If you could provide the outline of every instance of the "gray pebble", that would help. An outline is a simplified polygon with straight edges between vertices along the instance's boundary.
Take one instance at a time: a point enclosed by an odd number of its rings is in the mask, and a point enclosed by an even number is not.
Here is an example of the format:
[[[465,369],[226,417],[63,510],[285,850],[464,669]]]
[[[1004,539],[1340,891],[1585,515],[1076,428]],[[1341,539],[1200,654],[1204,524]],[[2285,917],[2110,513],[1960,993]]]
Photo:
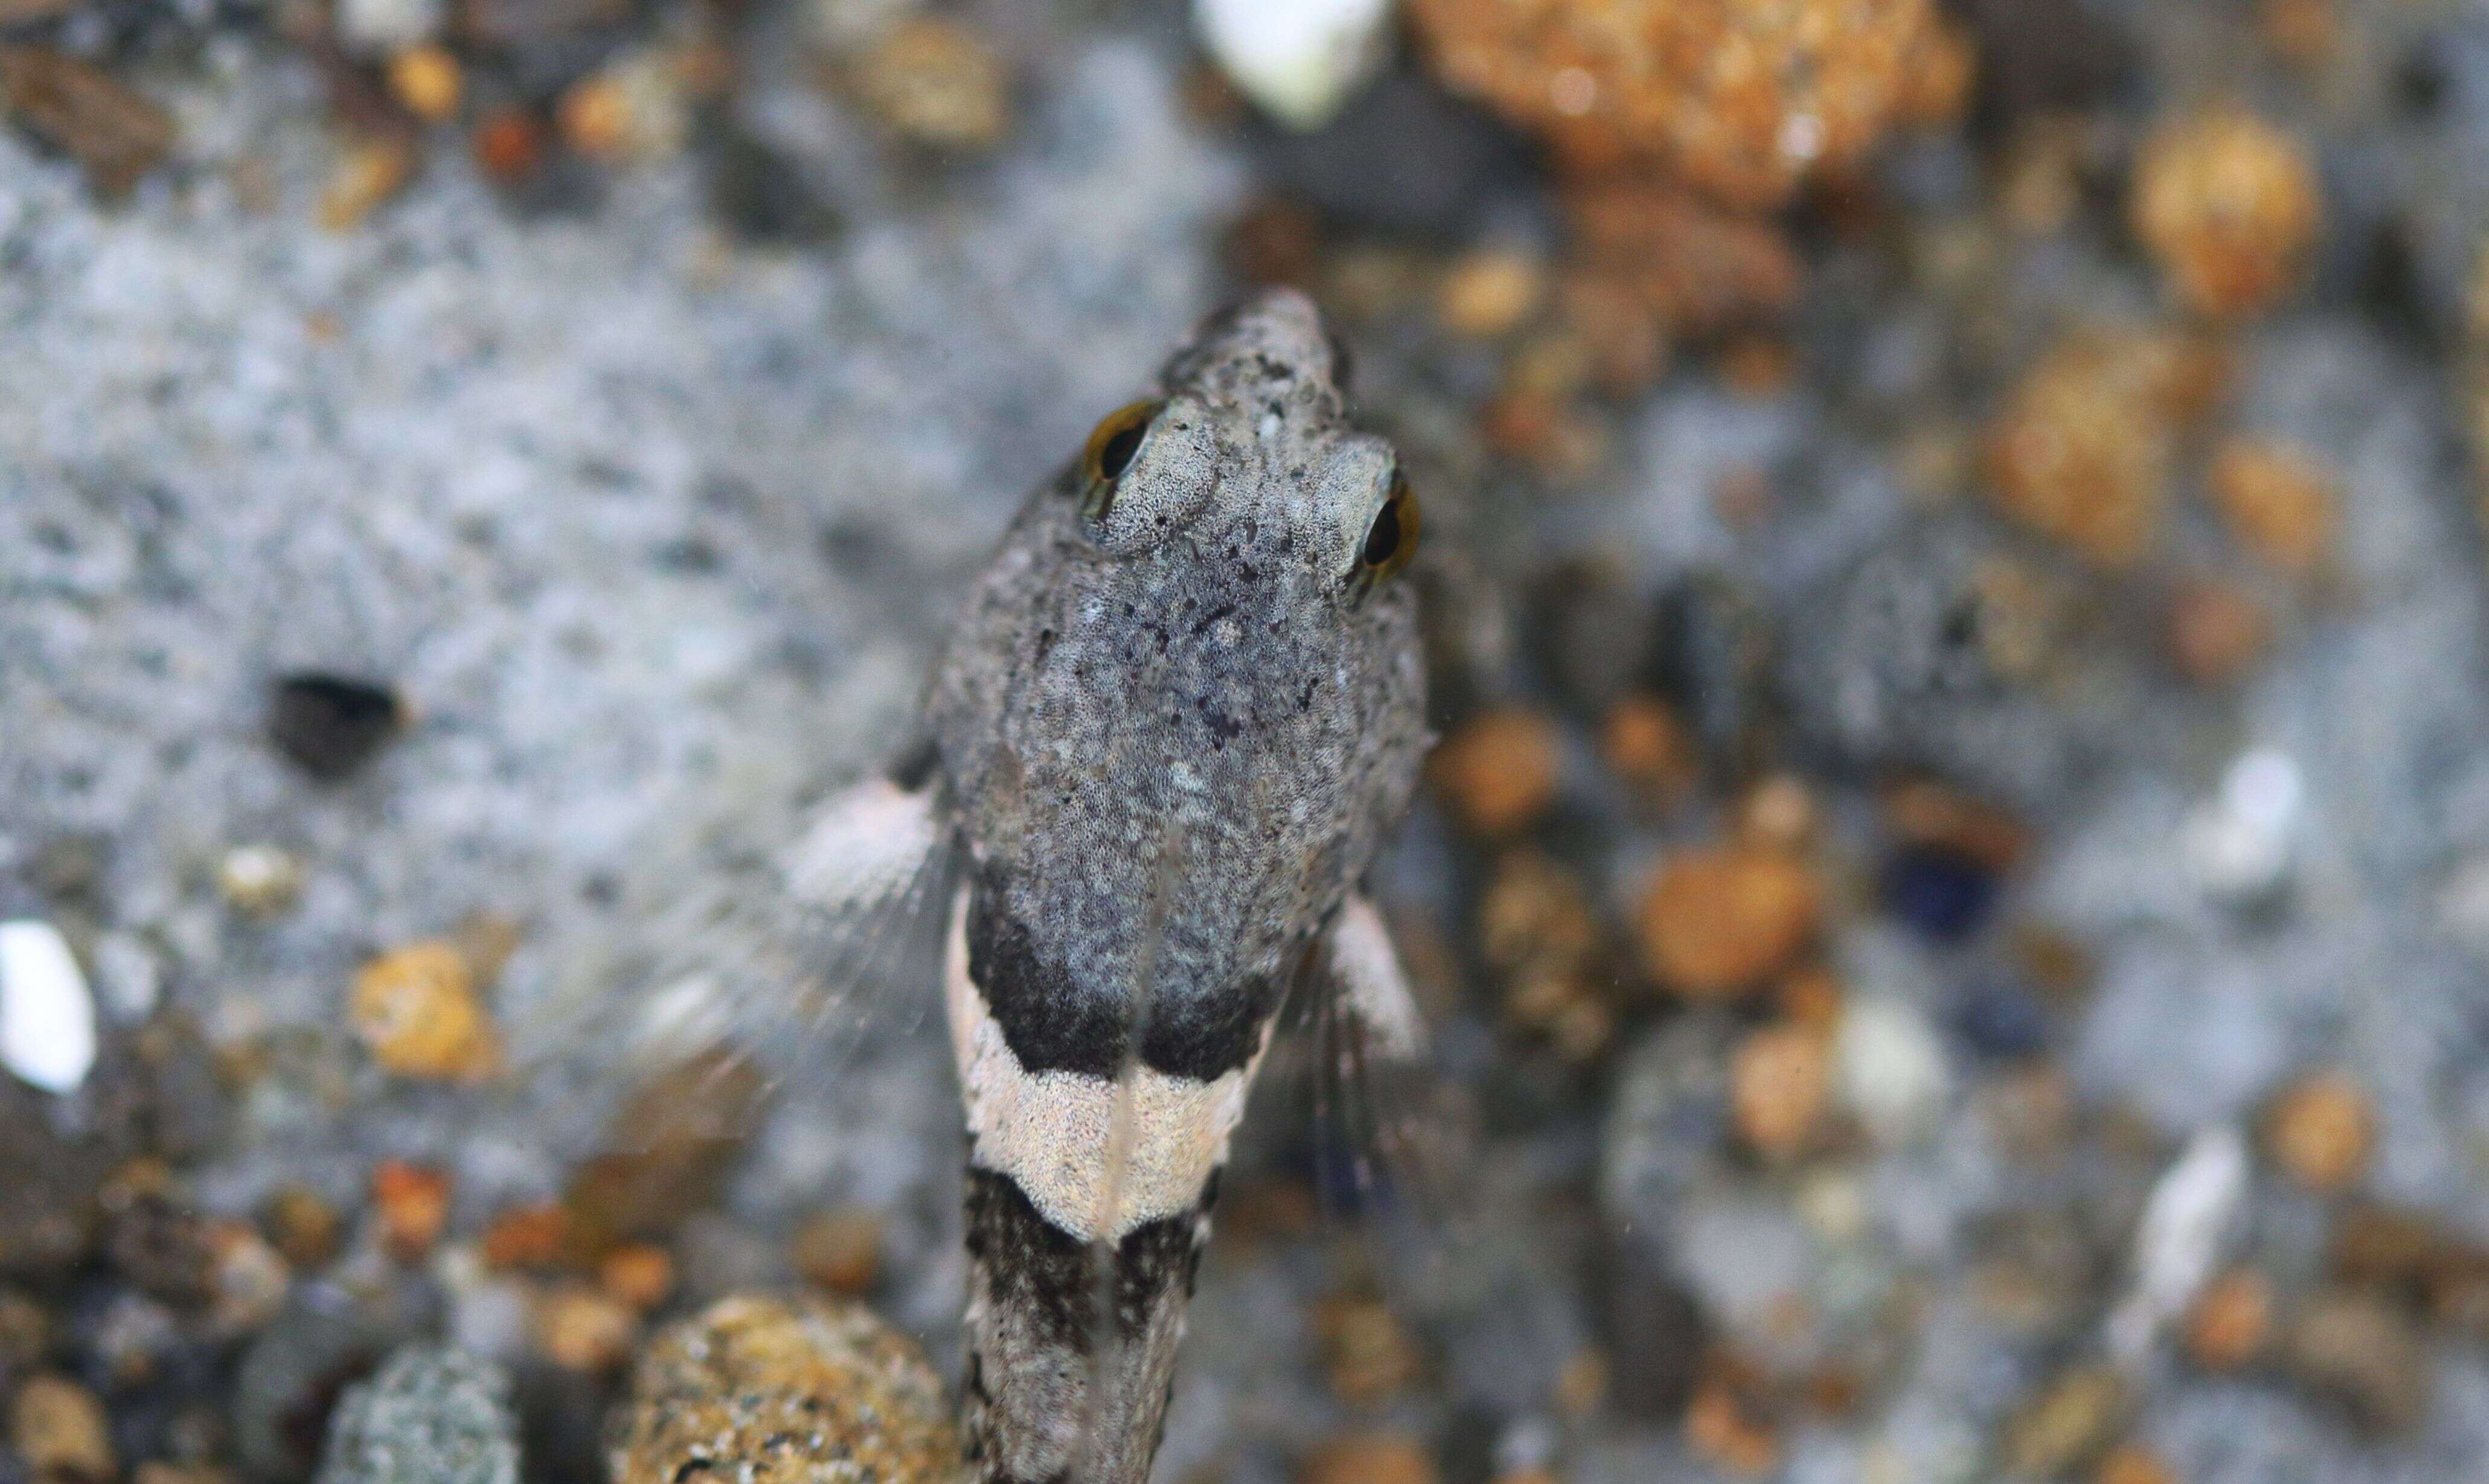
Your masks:
[[[411,1346],[396,1352],[370,1380],[349,1388],[332,1415],[317,1484],[516,1484],[519,1454],[509,1378],[499,1366],[453,1347]]]

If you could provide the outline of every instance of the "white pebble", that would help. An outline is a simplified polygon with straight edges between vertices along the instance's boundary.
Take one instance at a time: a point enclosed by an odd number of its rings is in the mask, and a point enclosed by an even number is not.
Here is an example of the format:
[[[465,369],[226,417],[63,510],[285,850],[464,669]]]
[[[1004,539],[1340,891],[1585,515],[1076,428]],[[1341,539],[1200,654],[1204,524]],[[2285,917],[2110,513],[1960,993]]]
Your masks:
[[[2226,771],[2216,798],[2189,813],[2183,833],[2184,853],[2201,888],[2215,896],[2235,900],[2251,899],[2269,893],[2281,882],[2290,866],[2303,812],[2305,788],[2296,761],[2274,750],[2257,750],[2241,756]]]
[[[2189,1307],[2212,1273],[2246,1191],[2248,1169],[2246,1142],[2236,1127],[2217,1124],[2197,1133],[2179,1159],[2156,1184],[2138,1223],[2134,1246],[2132,1289],[2108,1319],[2107,1336],[2112,1352],[2129,1365],[2142,1362],[2160,1327]]]
[[[1301,129],[1316,128],[1333,116],[1381,60],[1390,0],[1195,0],[1192,14],[1206,48],[1241,92],[1284,123]]]
[[[350,50],[365,54],[391,51],[429,40],[443,29],[443,0],[339,0],[334,11],[337,35]]]
[[[56,1094],[68,1094],[82,1084],[97,1058],[97,1034],[95,1006],[86,981],[61,933],[48,923],[28,919],[0,923],[0,1064],[28,1083]]]
[[[1836,1044],[1842,1097],[1878,1142],[1889,1146],[1908,1143],[1932,1129],[1951,1094],[1951,1071],[1942,1042],[1924,1013],[1908,1003],[1894,997],[1854,995],[1842,1014]]]

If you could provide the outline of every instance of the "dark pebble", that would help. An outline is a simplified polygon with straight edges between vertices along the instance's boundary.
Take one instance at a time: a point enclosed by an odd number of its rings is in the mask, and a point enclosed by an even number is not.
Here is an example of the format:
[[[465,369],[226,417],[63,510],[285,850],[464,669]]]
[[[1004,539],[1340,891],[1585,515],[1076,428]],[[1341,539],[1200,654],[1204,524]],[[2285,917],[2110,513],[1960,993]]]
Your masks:
[[[1884,872],[1884,896],[1890,911],[1923,934],[1940,944],[1959,944],[1975,935],[1990,917],[1999,886],[1992,872],[1952,851],[1908,848],[1890,860]]]
[[[786,246],[816,244],[837,236],[843,224],[838,213],[815,189],[791,158],[730,121],[716,128],[706,150],[708,197],[711,213],[739,238],[750,242]]]
[[[269,1326],[246,1352],[237,1375],[233,1413],[236,1445],[245,1468],[255,1476],[281,1484],[309,1478],[316,1465],[330,1414],[345,1388],[373,1370],[386,1346],[371,1326],[343,1309],[297,1301]]]
[[[303,672],[282,677],[275,686],[269,718],[269,736],[280,752],[307,773],[324,782],[341,782],[365,765],[398,728],[404,716],[398,697],[385,685],[332,673]]]

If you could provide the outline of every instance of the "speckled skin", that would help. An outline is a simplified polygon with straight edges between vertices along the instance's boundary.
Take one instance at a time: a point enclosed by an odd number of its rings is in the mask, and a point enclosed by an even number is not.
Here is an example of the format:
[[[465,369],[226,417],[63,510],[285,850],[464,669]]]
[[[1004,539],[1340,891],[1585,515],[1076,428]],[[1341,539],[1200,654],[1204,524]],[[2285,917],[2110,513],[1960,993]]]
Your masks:
[[[1275,290],[1212,321],[1162,373],[1163,405],[1101,521],[1083,513],[1079,464],[1034,494],[975,592],[932,682],[926,711],[937,785],[964,854],[967,973],[1025,1070],[1111,1078],[1140,1069],[1201,1082],[1254,1064],[1272,1014],[1406,802],[1427,741],[1413,593],[1391,579],[1359,593],[1359,555],[1389,492],[1396,455],[1384,441],[1350,427],[1332,341],[1302,296]],[[1153,1457],[1216,1171],[1210,1168],[1193,1208],[1089,1241],[1047,1222],[1010,1179],[984,1165],[971,1142],[968,1443],[987,1480],[1140,1484]],[[1116,1324],[1101,1324],[1110,1284]]]

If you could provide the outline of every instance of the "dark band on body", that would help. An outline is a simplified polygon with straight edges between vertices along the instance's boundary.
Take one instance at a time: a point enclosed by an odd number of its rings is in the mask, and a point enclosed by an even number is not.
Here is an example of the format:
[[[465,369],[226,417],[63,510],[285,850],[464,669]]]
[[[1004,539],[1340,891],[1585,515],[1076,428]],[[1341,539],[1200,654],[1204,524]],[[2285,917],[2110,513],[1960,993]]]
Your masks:
[[[1011,1177],[971,1163],[966,1172],[965,1244],[970,1257],[982,1268],[991,1303],[1026,1316],[1044,1340],[1079,1355],[1091,1353],[1097,1310],[1091,1246],[1045,1220]],[[1125,1341],[1136,1340],[1161,1300],[1172,1291],[1188,1299],[1198,1275],[1201,1219],[1216,1200],[1219,1175],[1212,1173],[1193,1208],[1136,1227],[1116,1245],[1113,1273],[1117,1327]]]
[[[1130,1041],[1130,1009],[1124,997],[1082,985],[1057,956],[1049,954],[1011,905],[1007,872],[989,868],[973,884],[965,928],[968,972],[1022,1070],[1032,1074],[1054,1070],[1111,1079],[1122,1070]],[[1141,1063],[1154,1070],[1206,1082],[1247,1065],[1261,1045],[1263,1030],[1280,996],[1270,976],[1254,975],[1213,993],[1194,986],[1158,996],[1151,1006],[1141,1043]]]

